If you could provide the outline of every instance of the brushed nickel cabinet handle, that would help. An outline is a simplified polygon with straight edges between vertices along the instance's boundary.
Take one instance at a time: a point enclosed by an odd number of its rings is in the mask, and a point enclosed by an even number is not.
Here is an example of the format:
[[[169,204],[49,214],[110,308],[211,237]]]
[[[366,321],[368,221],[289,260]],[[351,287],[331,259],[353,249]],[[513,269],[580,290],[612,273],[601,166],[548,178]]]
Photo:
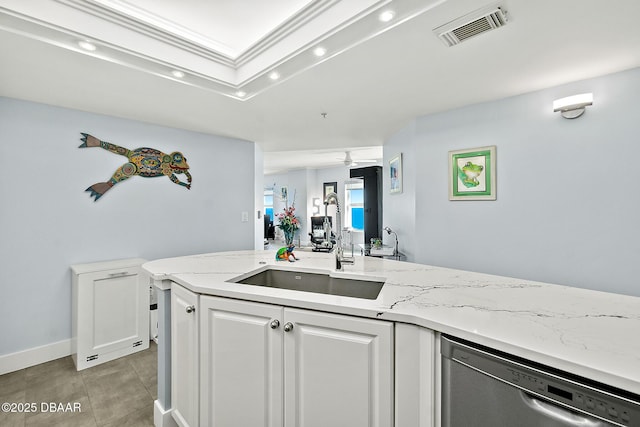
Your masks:
[[[109,277],[113,277],[112,278],[116,277],[120,277],[125,276],[129,274],[127,271],[122,271],[124,272],[110,273],[109,272]]]

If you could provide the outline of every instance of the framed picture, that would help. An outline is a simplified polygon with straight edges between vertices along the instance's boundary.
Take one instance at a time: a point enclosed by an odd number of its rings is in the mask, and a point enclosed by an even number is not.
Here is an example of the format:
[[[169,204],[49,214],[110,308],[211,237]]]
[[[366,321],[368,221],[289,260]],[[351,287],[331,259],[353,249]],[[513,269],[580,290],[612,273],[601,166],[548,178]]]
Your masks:
[[[286,204],[287,203],[288,195],[288,188],[284,186],[282,187],[281,188],[281,192],[280,197],[282,202],[283,200]]]
[[[391,158],[389,162],[390,184],[390,194],[402,193],[402,155],[401,153]]]
[[[327,195],[332,192],[337,193],[337,182],[327,182],[323,184],[323,201],[326,200]]]
[[[452,151],[449,152],[449,200],[496,200],[496,146],[490,146],[478,148]]]

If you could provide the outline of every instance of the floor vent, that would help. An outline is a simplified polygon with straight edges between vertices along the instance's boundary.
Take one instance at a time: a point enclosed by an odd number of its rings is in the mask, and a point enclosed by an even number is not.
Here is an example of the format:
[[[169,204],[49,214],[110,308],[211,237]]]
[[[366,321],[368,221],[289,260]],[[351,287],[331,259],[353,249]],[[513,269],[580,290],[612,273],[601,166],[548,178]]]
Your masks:
[[[468,39],[491,30],[505,26],[508,20],[506,11],[500,6],[494,4],[475,11],[454,20],[433,30],[436,35],[449,47],[456,45]]]

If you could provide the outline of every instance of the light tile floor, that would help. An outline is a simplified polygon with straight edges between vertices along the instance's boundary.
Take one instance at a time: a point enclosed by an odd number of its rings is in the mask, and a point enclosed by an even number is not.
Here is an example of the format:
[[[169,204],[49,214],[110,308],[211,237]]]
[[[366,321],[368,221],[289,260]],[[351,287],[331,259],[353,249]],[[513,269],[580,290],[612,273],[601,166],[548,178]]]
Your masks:
[[[46,426],[51,427],[95,427],[99,426],[112,427],[144,427],[153,426],[153,402],[157,397],[157,345],[151,340],[149,349],[77,372],[70,356],[45,363],[0,376],[0,403],[35,404],[35,412],[10,412],[0,411],[0,427]],[[55,403],[53,410],[61,403],[70,409],[78,405],[81,411],[52,411],[51,403]]]

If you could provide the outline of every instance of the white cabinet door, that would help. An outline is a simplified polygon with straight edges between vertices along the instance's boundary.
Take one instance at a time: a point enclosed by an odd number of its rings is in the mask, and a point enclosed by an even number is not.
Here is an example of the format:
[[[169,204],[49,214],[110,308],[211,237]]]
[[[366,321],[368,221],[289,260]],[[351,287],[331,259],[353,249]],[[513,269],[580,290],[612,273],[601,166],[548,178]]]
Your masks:
[[[200,302],[201,312],[200,316],[201,344],[201,414],[200,425],[211,427],[235,427],[240,426],[263,427],[281,427],[283,418],[282,409],[283,384],[282,363],[282,307],[264,304],[213,297],[202,296]]]
[[[285,386],[285,427],[393,427],[393,323],[310,311],[286,308],[284,316],[284,329],[293,328],[284,334]]]
[[[198,427],[198,394],[199,380],[198,355],[199,351],[198,332],[198,295],[173,283],[171,289],[171,396],[172,416],[180,427]]]
[[[140,277],[140,265],[143,260],[136,259],[99,263],[72,265],[72,302],[73,306],[72,321],[72,355],[78,370],[93,366],[148,348],[149,300],[148,286]]]

